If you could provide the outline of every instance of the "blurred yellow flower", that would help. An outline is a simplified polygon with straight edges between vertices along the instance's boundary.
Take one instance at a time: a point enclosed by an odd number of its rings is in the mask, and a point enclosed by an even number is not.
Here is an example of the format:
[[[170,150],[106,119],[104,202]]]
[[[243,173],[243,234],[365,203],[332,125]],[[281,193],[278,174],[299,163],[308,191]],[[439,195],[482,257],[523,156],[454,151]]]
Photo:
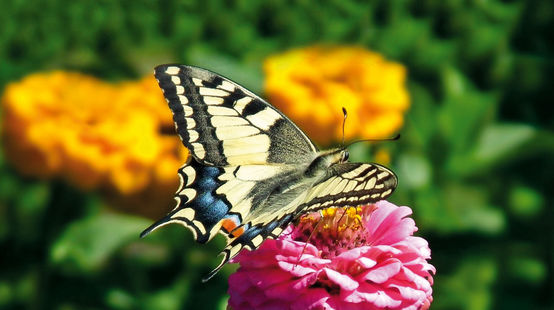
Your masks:
[[[7,157],[22,174],[46,178],[62,177],[83,190],[98,189],[121,196],[142,196],[153,188],[170,198],[177,185],[176,169],[184,163],[188,154],[176,136],[168,135],[173,133],[173,122],[165,101],[153,77],[147,77],[139,81],[110,84],[82,74],[58,71],[57,72],[32,74],[20,81],[7,86],[1,100],[3,111],[2,117],[4,149]]]
[[[355,137],[370,138],[390,138],[403,124],[403,114],[409,106],[409,95],[405,85],[406,69],[400,64],[386,61],[382,56],[359,47],[310,47],[293,50],[267,58],[264,64],[265,79],[265,92],[270,102],[276,106],[293,119],[311,138],[320,143],[325,144],[342,139],[342,122],[343,118],[341,107],[345,107],[349,113],[344,136],[347,140]]]
[[[375,153],[374,158],[375,162],[386,166],[390,165],[391,160],[391,156],[389,151],[385,149],[381,148],[379,148]]]

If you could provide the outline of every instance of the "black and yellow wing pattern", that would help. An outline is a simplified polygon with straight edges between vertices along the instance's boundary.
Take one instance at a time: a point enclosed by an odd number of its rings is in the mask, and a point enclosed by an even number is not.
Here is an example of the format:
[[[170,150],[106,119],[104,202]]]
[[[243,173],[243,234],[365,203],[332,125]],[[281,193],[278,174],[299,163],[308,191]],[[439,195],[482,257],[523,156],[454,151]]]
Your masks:
[[[172,112],[177,132],[183,143],[191,153],[187,163],[178,170],[181,182],[176,194],[177,205],[169,214],[145,230],[141,237],[168,223],[180,223],[189,228],[198,242],[205,243],[211,239],[219,232],[224,234],[228,240],[221,263],[206,279],[210,278],[226,263],[244,248],[252,250],[258,247],[265,239],[277,237],[290,222],[304,213],[332,206],[353,206],[379,201],[389,196],[397,185],[396,177],[390,170],[377,164],[347,163],[344,159],[345,149],[320,151],[300,129],[283,114],[265,101],[241,86],[215,73],[199,68],[181,65],[162,65],[155,68],[155,75]]]

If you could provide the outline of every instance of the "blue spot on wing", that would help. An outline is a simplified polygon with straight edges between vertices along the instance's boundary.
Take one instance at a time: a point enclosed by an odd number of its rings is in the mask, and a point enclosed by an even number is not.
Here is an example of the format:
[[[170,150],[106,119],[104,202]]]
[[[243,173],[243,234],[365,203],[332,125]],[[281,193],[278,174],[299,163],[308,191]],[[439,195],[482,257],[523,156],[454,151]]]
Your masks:
[[[205,192],[196,198],[195,202],[198,206],[200,208],[196,209],[199,211],[209,206],[213,203],[215,199],[212,194],[211,192]]]
[[[220,169],[216,167],[202,166],[202,174],[208,177],[215,178],[221,174]]]
[[[252,227],[248,229],[233,242],[235,242],[243,244],[247,244],[250,243],[250,239],[251,240],[261,232],[261,227],[255,226]]]
[[[272,232],[279,224],[279,222],[277,221],[273,221],[264,227],[264,233],[268,234]]]
[[[198,188],[202,190],[214,190],[216,187],[217,189],[217,183],[215,179],[210,177],[204,177],[199,180],[197,184]]]
[[[195,185],[197,187],[202,191],[209,191],[214,190],[218,187],[217,178],[221,173],[220,169],[216,167],[209,167],[198,165],[199,166],[196,170],[198,176],[198,180]]]
[[[207,227],[212,227],[225,217],[231,207],[221,199],[216,197],[210,192],[206,192],[196,199],[190,203],[195,205],[192,207],[197,211],[195,218],[201,222]]]
[[[212,203],[210,207],[213,212],[219,219],[223,219],[228,212],[230,208],[230,205],[222,200],[223,199],[217,199]]]
[[[189,186],[197,190],[197,194],[196,198],[189,202],[186,206],[195,210],[195,219],[203,224],[207,233],[204,235],[198,235],[197,241],[203,243],[208,241],[211,236],[209,236],[209,231],[221,220],[226,216],[229,211],[231,206],[225,199],[225,198],[215,193],[216,189],[223,183],[216,178],[223,173],[221,169],[217,167],[205,166],[193,160],[191,164],[195,169],[197,176],[196,181]]]

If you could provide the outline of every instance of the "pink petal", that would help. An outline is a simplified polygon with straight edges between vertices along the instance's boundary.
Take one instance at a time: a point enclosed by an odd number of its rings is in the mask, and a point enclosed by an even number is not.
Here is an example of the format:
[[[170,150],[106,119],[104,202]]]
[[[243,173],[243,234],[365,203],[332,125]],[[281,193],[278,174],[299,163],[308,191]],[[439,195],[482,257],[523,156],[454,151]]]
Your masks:
[[[343,297],[335,295],[331,295],[329,299],[327,299],[327,307],[321,309],[340,310],[360,310],[367,309],[367,304],[361,303],[358,304],[345,301]]]
[[[285,299],[291,301],[296,299],[308,288],[316,282],[318,273],[314,273],[301,278],[290,282],[280,283],[266,289],[265,293],[267,297],[274,298]]]
[[[368,302],[374,305],[379,308],[384,308],[388,307],[391,308],[399,306],[402,302],[399,300],[394,299],[382,290],[377,289],[375,286],[368,284],[360,286],[357,290],[347,293],[345,293],[344,300],[348,302],[357,303]]]
[[[327,264],[331,262],[331,260],[313,256],[312,255],[304,254],[299,260],[299,256],[287,256],[277,255],[276,258],[278,261],[289,262],[287,263],[306,265],[323,265]]]
[[[431,256],[431,252],[428,243],[424,238],[411,236],[406,238],[406,241],[414,247],[419,250],[419,255],[428,260]]]
[[[396,255],[401,254],[401,250],[400,250],[395,247],[387,245],[379,245],[375,246],[363,246],[356,248],[352,249],[342,253],[338,256],[333,259],[334,263],[339,265],[344,264],[350,264],[354,261],[361,257],[364,257],[372,259],[376,259],[385,253],[388,255]]]
[[[240,272],[240,267],[238,271],[230,275],[228,280],[229,284],[229,287],[233,287],[233,291],[240,292],[244,292],[248,290],[251,286],[250,279],[248,273],[244,272]]]
[[[244,298],[244,295],[233,290],[229,290],[229,293],[230,297],[228,303],[228,304],[232,309],[236,309],[236,310],[240,309],[244,309],[245,305],[246,307],[247,302]]]
[[[253,307],[257,307],[262,304],[266,302],[267,300],[266,296],[264,295],[262,291],[254,287],[253,287],[241,295],[243,295],[244,300],[248,302],[247,303]]]
[[[389,284],[388,287],[393,287],[397,289],[402,297],[405,299],[410,300],[422,301],[426,299],[426,294],[424,291],[413,288],[408,286],[402,285],[399,282],[395,284],[393,283]]]
[[[415,223],[411,218],[404,218],[412,213],[411,209],[407,207],[398,207],[386,201],[381,201],[376,204],[377,208],[371,215],[368,222],[368,232],[371,237],[371,244],[375,245],[386,244],[391,245],[409,236],[416,230]]]
[[[279,240],[275,241],[280,254],[284,256],[300,256],[301,253],[316,255],[318,254],[318,250],[315,246],[310,243],[306,243],[297,241],[288,240]]]
[[[362,267],[368,269],[374,267],[377,263],[377,261],[367,257],[360,257],[357,261],[360,265]]]
[[[290,309],[293,310],[318,309],[333,309],[327,307],[327,301],[330,296],[326,290],[322,288],[315,288],[308,291],[292,303]]]
[[[431,283],[424,277],[418,275],[407,268],[403,267],[401,272],[399,274],[398,279],[403,280],[405,280],[411,283],[415,284],[416,288],[426,291],[431,290]]]
[[[248,271],[248,276],[252,284],[261,289],[264,289],[277,283],[288,281],[293,278],[290,273],[284,272],[279,269],[270,268],[266,269],[252,270]]]
[[[397,275],[400,270],[401,270],[402,266],[401,262],[396,259],[390,259],[384,263],[378,264],[377,267],[372,269],[368,271],[363,275],[363,279],[376,283],[380,284],[385,282],[391,278]]]
[[[371,247],[369,246],[363,246],[355,248],[349,250],[342,253],[336,257],[335,256],[335,260],[340,260],[353,261],[362,256],[369,251],[370,251]]]
[[[314,272],[317,271],[313,268],[286,262],[281,261],[277,263],[280,268],[284,271],[285,271],[289,272],[292,276],[297,277],[301,277]]]
[[[273,240],[266,240],[270,242],[264,242],[264,244],[257,250],[255,252],[253,251],[244,250],[237,255],[231,262],[235,263],[239,263],[242,267],[253,268],[261,268],[270,267],[274,265],[276,260],[275,255],[280,252],[274,247],[265,247],[266,244],[270,245],[276,242]]]
[[[277,299],[278,300],[274,300],[266,301],[266,302],[262,304],[257,306],[256,309],[273,310],[280,310],[285,309],[288,305],[288,303],[286,303],[281,300]],[[249,310],[254,308],[255,307],[251,307],[249,308],[245,308],[245,310]]]
[[[368,253],[369,256],[370,254],[370,257],[375,257],[375,253],[381,255],[385,254],[388,256],[392,255],[393,256],[402,254],[401,250],[393,246],[385,245],[377,245],[372,247]]]
[[[358,282],[357,282],[350,277],[350,276],[342,274],[334,270],[327,268],[323,268],[323,270],[326,274],[329,280],[330,280],[341,287],[341,289],[347,290],[348,291],[355,290],[359,286]]]

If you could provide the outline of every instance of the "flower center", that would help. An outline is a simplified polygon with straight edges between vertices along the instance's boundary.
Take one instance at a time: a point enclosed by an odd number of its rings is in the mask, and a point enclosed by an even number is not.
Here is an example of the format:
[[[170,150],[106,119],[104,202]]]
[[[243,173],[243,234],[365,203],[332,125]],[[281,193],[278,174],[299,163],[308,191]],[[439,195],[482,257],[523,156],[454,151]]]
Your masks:
[[[361,207],[329,208],[303,216],[300,221],[296,230],[298,233],[294,236],[294,240],[310,243],[316,246],[321,252],[321,258],[332,258],[346,251],[364,245],[368,245],[366,241],[368,236],[364,225],[368,220],[371,213],[375,208],[374,204]]]

